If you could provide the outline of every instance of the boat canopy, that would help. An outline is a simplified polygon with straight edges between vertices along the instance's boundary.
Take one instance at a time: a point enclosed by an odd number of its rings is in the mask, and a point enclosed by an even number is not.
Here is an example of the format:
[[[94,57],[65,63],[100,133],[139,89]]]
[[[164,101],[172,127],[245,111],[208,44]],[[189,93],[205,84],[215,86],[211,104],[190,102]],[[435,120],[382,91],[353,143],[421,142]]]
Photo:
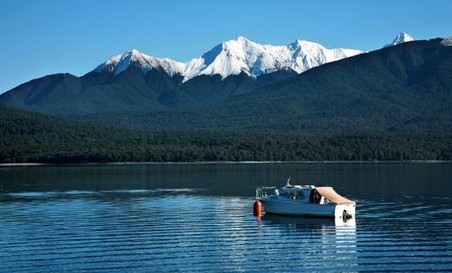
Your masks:
[[[331,187],[316,187],[316,189],[320,195],[321,195],[326,198],[333,203],[340,204],[355,204],[355,202],[348,199],[340,195]]]

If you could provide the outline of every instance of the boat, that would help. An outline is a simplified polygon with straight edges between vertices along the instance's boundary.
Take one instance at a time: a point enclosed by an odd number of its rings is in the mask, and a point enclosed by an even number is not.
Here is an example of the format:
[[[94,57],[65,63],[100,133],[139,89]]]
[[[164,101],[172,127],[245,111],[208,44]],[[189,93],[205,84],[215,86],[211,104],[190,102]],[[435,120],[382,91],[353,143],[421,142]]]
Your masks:
[[[262,210],[269,214],[297,216],[332,217],[341,219],[345,221],[355,217],[356,202],[348,199],[338,194],[332,187],[308,185],[292,185],[289,178],[286,185],[282,187],[256,187],[256,200],[254,206],[254,214],[260,216]]]

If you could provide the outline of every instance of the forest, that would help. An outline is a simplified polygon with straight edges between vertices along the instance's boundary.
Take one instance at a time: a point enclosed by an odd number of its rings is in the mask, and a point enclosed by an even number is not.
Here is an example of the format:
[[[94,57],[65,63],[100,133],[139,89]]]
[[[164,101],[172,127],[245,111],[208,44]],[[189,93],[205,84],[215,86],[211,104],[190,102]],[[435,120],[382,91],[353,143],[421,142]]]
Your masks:
[[[277,133],[269,131],[232,132],[194,131],[187,132],[163,131],[158,132],[111,128],[99,125],[79,122],[27,112],[0,106],[0,163],[93,163],[116,162],[171,162],[218,161],[399,161],[422,160],[452,160],[452,136],[406,135],[306,135],[299,133]]]

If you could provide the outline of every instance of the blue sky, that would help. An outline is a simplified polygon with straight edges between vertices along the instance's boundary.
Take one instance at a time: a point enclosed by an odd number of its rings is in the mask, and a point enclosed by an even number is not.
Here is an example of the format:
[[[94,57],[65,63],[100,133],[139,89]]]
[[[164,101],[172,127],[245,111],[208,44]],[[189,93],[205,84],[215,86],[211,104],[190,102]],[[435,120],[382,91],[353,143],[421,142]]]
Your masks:
[[[452,0],[368,0],[364,1],[352,0],[333,1],[329,0],[316,0],[308,1],[298,0],[260,1],[246,0],[211,1],[195,0],[191,1],[105,0],[0,0],[0,93],[10,89],[21,83],[52,73],[66,72],[79,76],[85,74],[110,57],[130,49],[135,48],[147,54],[160,57],[168,57],[180,61],[185,61],[198,56],[223,41],[242,35],[256,42],[280,45],[287,44],[299,39],[314,41],[330,48],[339,47],[367,50],[376,49],[391,41],[400,31],[405,31],[417,39],[452,36]]]

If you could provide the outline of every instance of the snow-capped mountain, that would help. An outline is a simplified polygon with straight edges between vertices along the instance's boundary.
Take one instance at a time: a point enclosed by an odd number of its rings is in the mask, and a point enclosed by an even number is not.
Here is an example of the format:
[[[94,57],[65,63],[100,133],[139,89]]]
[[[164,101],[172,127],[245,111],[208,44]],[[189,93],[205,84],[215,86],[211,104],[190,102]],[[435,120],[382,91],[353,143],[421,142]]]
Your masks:
[[[414,41],[414,39],[408,34],[404,32],[400,32],[391,43],[386,45],[385,47],[394,46],[402,43]]]
[[[135,49],[131,50],[115,56],[109,59],[104,63],[98,66],[94,71],[99,72],[107,71],[113,73],[114,75],[118,75],[132,65],[141,68],[145,73],[154,68],[158,68],[162,69],[167,72],[171,76],[178,74],[182,74],[185,68],[185,64],[178,62],[172,60],[167,58],[158,58],[147,55],[142,53]]]
[[[217,124],[225,128],[237,128],[231,123],[240,122],[252,131],[254,124],[264,121],[268,128],[304,128],[318,119],[320,125],[333,120],[342,120],[338,110],[345,114],[346,120],[352,110],[358,118],[349,124],[354,124],[369,113],[376,113],[376,121],[386,113],[402,118],[408,118],[407,122],[400,120],[392,127],[393,118],[379,125],[399,133],[397,124],[407,124],[408,128],[417,122],[429,130],[431,120],[439,119],[442,124],[451,124],[443,119],[450,113],[442,111],[452,103],[447,91],[452,84],[448,76],[452,67],[452,39],[436,39],[415,41],[374,51],[344,60],[322,65],[322,69],[312,69],[301,77],[295,75],[316,65],[358,53],[354,51],[327,49],[313,42],[299,41],[283,46],[261,45],[240,37],[221,44],[201,56],[186,63],[181,63],[168,59],[152,57],[134,50],[113,57],[92,71],[80,77],[65,73],[52,74],[26,82],[0,95],[0,104],[43,113],[76,117],[96,115],[109,119],[113,124],[126,113],[131,114],[127,124],[134,124],[134,117],[147,127],[157,130],[164,128],[196,128],[196,122],[202,123],[203,128]],[[399,107],[410,94],[429,94],[409,107]],[[392,92],[388,98],[380,96],[386,86],[397,86],[397,92]],[[323,119],[325,113],[332,113],[332,119]],[[299,118],[305,118],[307,123],[300,125]],[[356,107],[356,97],[360,97],[360,107]],[[274,115],[281,114],[281,119],[274,119]],[[414,82],[408,80],[414,77],[420,78]],[[311,111],[312,116],[305,116],[306,111]],[[182,127],[170,127],[179,122]],[[399,71],[405,74],[401,77],[397,76]],[[363,101],[369,104],[361,107]],[[435,85],[440,80],[441,86]],[[345,128],[338,123],[338,128]],[[246,120],[254,115],[254,119]]]
[[[327,49],[319,44],[307,41],[298,40],[291,44],[283,46],[264,45],[253,42],[239,35],[236,39],[227,41],[217,46],[202,56],[187,63],[184,75],[185,80],[188,80],[199,75],[212,75],[217,74],[225,78],[231,75],[236,75],[243,72],[252,77],[254,77],[284,69],[290,69],[300,73],[319,65],[351,56],[362,53],[361,51],[348,49]]]
[[[154,68],[164,69],[170,76],[178,74],[182,76],[184,82],[200,75],[220,75],[223,79],[231,75],[236,75],[244,73],[254,78],[261,75],[281,70],[292,70],[298,73],[301,73],[311,68],[330,62],[353,56],[362,53],[362,51],[351,49],[328,49],[319,44],[313,42],[298,40],[291,44],[282,46],[264,45],[250,41],[244,37],[240,36],[235,39],[230,40],[218,45],[198,58],[193,59],[185,63],[178,62],[167,58],[158,58],[146,55],[136,50],[132,50],[118,55],[111,58],[104,63],[97,67],[94,71],[99,72],[107,71],[117,75],[128,68],[131,65],[140,67],[145,73]]]

